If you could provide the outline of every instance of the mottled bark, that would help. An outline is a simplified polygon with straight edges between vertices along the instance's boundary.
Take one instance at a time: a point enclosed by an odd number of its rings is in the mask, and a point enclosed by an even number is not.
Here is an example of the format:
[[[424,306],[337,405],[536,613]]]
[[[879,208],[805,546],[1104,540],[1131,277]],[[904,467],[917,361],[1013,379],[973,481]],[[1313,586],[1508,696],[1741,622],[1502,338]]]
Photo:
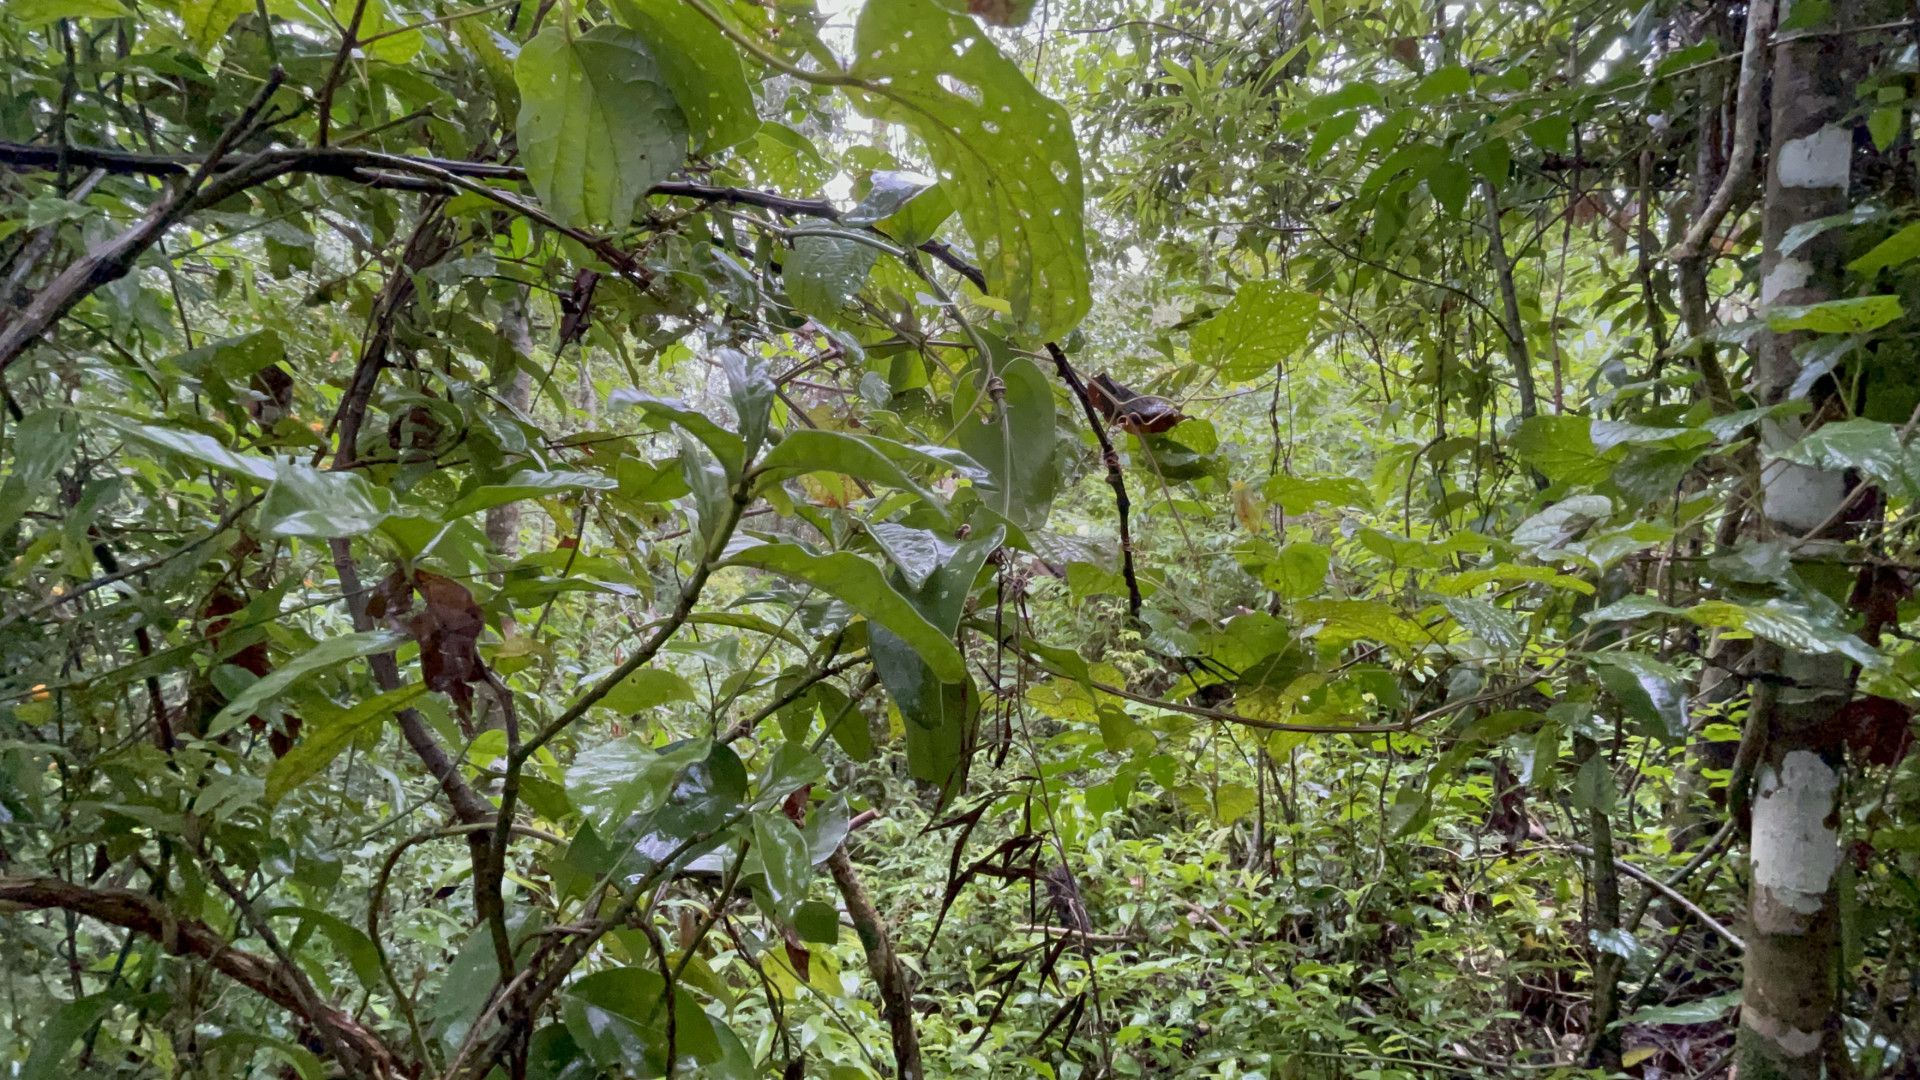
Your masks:
[[[1756,695],[1752,718],[1765,740],[1755,771],[1752,800],[1750,921],[1737,1059],[1742,1080],[1820,1078],[1829,1042],[1838,1038],[1838,819],[1842,781],[1842,742],[1834,714],[1847,699],[1850,673],[1842,657],[1769,647],[1755,651],[1756,676],[1770,681],[1775,692]],[[1842,230],[1830,230],[1787,254],[1782,243],[1793,226],[1843,211],[1848,205],[1854,137],[1844,119],[1853,97],[1853,62],[1860,46],[1845,31],[1859,20],[1856,0],[1835,0],[1827,14],[1829,33],[1795,33],[1777,43],[1773,68],[1771,143],[1763,218],[1762,303],[1768,305],[1815,303],[1839,296],[1842,279]],[[1788,540],[1816,536],[1796,549],[1800,558],[1831,555],[1846,533],[1834,524],[1848,493],[1843,474],[1768,460],[1761,471],[1765,531]],[[1759,342],[1756,382],[1763,401],[1782,401],[1800,371],[1792,352],[1804,336],[1778,333]],[[1762,442],[1772,452],[1793,444],[1825,411],[1821,400],[1801,418],[1763,423]]]
[[[528,290],[523,286],[503,311],[498,327],[499,334],[521,362],[502,391],[501,400],[517,412],[524,414],[531,405],[533,381],[526,364],[533,356],[534,348],[529,315]],[[510,562],[517,555],[520,505],[516,502],[487,509],[485,519],[485,532],[491,546],[504,562]]]
[[[887,929],[860,881],[843,844],[828,860],[828,867],[841,893],[848,914],[863,944],[871,974],[881,997],[882,1011],[889,1025],[899,1080],[920,1080],[924,1075],[912,1008],[912,996],[905,971],[898,958]]]

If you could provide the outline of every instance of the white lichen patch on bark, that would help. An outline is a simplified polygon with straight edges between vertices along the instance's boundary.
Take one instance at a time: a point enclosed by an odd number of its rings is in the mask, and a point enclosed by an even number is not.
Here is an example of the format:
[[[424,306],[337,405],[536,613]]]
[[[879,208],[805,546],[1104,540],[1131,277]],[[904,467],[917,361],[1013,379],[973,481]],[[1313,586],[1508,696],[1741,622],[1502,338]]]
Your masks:
[[[1764,278],[1761,288],[1762,303],[1775,303],[1782,295],[1806,286],[1811,273],[1811,266],[1804,260],[1788,258],[1780,261]]]
[[[1822,1034],[1817,1031],[1806,1031],[1796,1028],[1768,1015],[1750,1004],[1743,1004],[1741,1012],[1742,1025],[1776,1044],[1790,1057],[1807,1057],[1819,1051],[1822,1041]]]
[[[1763,766],[1758,778],[1752,814],[1752,870],[1755,883],[1768,890],[1776,901],[1799,914],[1811,915],[1820,911],[1841,857],[1837,833],[1828,822],[1840,782],[1837,772],[1811,751],[1797,750],[1788,753],[1777,771],[1770,765]]]
[[[1844,475],[1775,459],[1765,464],[1762,474],[1764,512],[1769,520],[1779,526],[1801,533],[1809,532],[1827,523],[1835,511],[1847,499],[1848,489]]]
[[[1852,143],[1851,131],[1837,125],[1827,125],[1808,135],[1788,141],[1778,153],[1777,174],[1782,186],[1790,188],[1819,189],[1845,188],[1849,184]]]

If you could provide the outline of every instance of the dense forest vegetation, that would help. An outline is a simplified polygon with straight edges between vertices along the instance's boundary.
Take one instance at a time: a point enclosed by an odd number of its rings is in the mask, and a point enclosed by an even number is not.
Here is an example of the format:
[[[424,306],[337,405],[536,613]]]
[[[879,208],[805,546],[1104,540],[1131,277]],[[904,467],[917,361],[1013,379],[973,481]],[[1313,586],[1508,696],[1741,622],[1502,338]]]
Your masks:
[[[1920,159],[1920,6],[1865,0],[3,0],[0,29],[0,1072],[9,1077],[592,1080],[649,1077],[1920,1078],[1920,599]]]

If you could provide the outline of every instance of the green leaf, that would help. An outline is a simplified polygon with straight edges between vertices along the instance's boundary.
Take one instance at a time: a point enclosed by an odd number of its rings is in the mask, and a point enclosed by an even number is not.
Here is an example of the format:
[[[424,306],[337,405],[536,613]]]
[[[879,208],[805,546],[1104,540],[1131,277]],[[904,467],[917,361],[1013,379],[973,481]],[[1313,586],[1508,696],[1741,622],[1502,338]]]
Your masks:
[[[942,472],[957,471],[972,478],[986,475],[986,470],[961,455],[935,456],[917,448],[875,436],[856,435],[820,429],[803,429],[791,432],[762,457],[755,471],[761,485],[812,472],[835,472],[915,494],[935,508],[943,507],[945,502],[906,471],[907,466],[923,467]]]
[[[1828,301],[1807,305],[1773,307],[1768,311],[1766,319],[1769,329],[1779,333],[1802,331],[1818,333],[1862,333],[1876,329],[1901,317],[1903,310],[1898,296],[1882,295]]]
[[[1279,280],[1258,280],[1243,285],[1225,308],[1192,330],[1191,349],[1197,362],[1217,370],[1230,380],[1245,381],[1262,377],[1306,347],[1316,320],[1320,301],[1318,295],[1289,289]]]
[[[696,153],[713,154],[752,138],[760,126],[751,89],[737,50],[711,21],[680,0],[614,0],[615,16],[645,41],[690,128]]]
[[[5,7],[5,14],[11,19],[29,28],[43,26],[65,18],[112,18],[131,17],[134,13],[120,0],[9,0]]]
[[[817,556],[794,544],[778,543],[750,547],[733,555],[723,565],[755,567],[807,582],[820,588],[908,642],[942,680],[957,681],[966,675],[964,660],[948,634],[933,625],[909,601],[889,585],[879,569],[861,557],[844,551]]]
[[[793,250],[782,263],[789,301],[800,311],[819,317],[837,315],[864,285],[880,253],[873,245],[846,238],[808,235],[795,238]]]
[[[1279,504],[1284,512],[1290,515],[1304,514],[1323,504],[1338,507],[1373,508],[1373,500],[1364,483],[1351,477],[1324,477],[1302,478],[1282,474],[1270,478],[1263,487],[1263,494],[1268,501]]]
[[[1326,642],[1349,643],[1358,640],[1374,640],[1402,652],[1411,652],[1432,639],[1426,632],[1386,603],[1373,600],[1311,600],[1298,603],[1294,609],[1303,622],[1317,622],[1321,624],[1317,637]]]
[[[1621,1023],[1647,1025],[1693,1025],[1714,1023],[1740,1003],[1741,992],[1735,991],[1676,1005],[1641,1008],[1625,1017]]]
[[[1324,545],[1307,542],[1297,542],[1282,547],[1273,559],[1264,566],[1261,576],[1263,585],[1288,600],[1303,599],[1321,591],[1326,586],[1326,578],[1331,566],[1331,554]]]
[[[20,1080],[52,1080],[64,1074],[60,1067],[67,1054],[95,1023],[103,1019],[120,1000],[121,995],[113,991],[107,991],[67,1002],[52,1012],[33,1039],[30,1052],[19,1076]]]
[[[1823,424],[1778,455],[1781,459],[1829,472],[1855,469],[1871,478],[1891,495],[1907,499],[1920,498],[1920,447],[1904,445],[1899,427],[1862,418]]]
[[[242,15],[254,10],[253,0],[183,0],[180,10],[183,27],[188,41],[198,55],[206,56],[220,43],[233,23]]]
[[[721,427],[705,414],[676,400],[660,398],[631,389],[620,389],[609,395],[609,406],[614,408],[631,407],[640,411],[646,421],[657,429],[663,430],[669,425],[678,426],[697,439],[710,450],[723,468],[729,484],[738,478],[746,464],[747,446],[742,437]]]
[[[970,239],[990,293],[1009,302],[1016,333],[1041,339],[1061,338],[1084,318],[1090,303],[1080,157],[1067,111],[1034,88],[1019,68],[971,20],[947,12],[931,0],[892,0],[863,6],[855,32],[853,76],[880,90],[856,96],[868,114],[905,125],[922,139]]]
[[[546,208],[564,224],[625,226],[631,219],[637,199],[683,164],[687,150],[687,124],[645,40],[633,31],[605,25],[584,34],[573,34],[552,22],[522,48],[515,69],[522,101],[518,119],[518,145],[530,179]]]
[[[1634,720],[1651,725],[1656,736],[1677,740],[1686,737],[1688,726],[1684,675],[1677,669],[1643,654],[1624,652],[1608,652],[1592,655],[1588,662],[1595,675]]]
[[[451,521],[475,512],[504,504],[578,490],[613,490],[620,487],[620,482],[615,478],[599,474],[575,471],[519,470],[503,483],[481,486],[457,500],[444,514],[444,519]]]
[[[1920,222],[1914,222],[1905,226],[1847,265],[1848,271],[1868,277],[1882,269],[1904,264],[1920,256]]]
[[[568,798],[600,835],[609,836],[631,815],[648,813],[663,804],[673,789],[676,777],[683,771],[707,758],[709,744],[704,740],[687,741],[657,752],[630,736],[582,750],[564,774]]]
[[[635,671],[613,687],[597,704],[623,714],[639,713],[673,701],[689,701],[695,698],[694,690],[682,676],[670,670],[649,667]]]
[[[1582,485],[1597,484],[1607,479],[1624,453],[1603,452],[1595,446],[1592,436],[1593,422],[1587,417],[1564,414],[1532,416],[1522,421],[1511,438],[1511,446],[1522,460],[1555,482]]]
[[[428,691],[423,683],[403,687],[380,694],[361,702],[350,709],[322,718],[309,714],[301,737],[286,755],[272,763],[265,782],[265,799],[271,805],[308,780],[322,772],[365,728],[404,707]]]
[[[366,933],[338,916],[315,908],[296,905],[285,905],[263,912],[264,918],[296,918],[325,936],[348,963],[364,989],[373,990],[382,985],[383,977],[378,951]]]
[[[595,971],[569,986],[562,1010],[563,1020],[576,1045],[600,1068],[620,1075],[659,1076],[667,1072],[668,1035],[667,1028],[667,986],[661,974],[649,968],[627,967]],[[674,1065],[678,1074],[705,1074],[699,1066],[721,1062],[723,1053],[713,1022],[686,989],[676,986],[672,997],[673,1049],[684,1061]],[[693,1067],[687,1067],[684,1058],[692,1058]]]
[[[281,537],[335,538],[363,535],[373,530],[388,517],[391,500],[388,491],[374,487],[362,473],[325,471],[290,462],[280,468],[258,511],[257,527],[268,536]]]
[[[1462,628],[1494,650],[1508,652],[1516,650],[1525,644],[1526,634],[1517,617],[1512,613],[1488,601],[1470,597],[1440,597],[1439,602]]]
[[[983,395],[983,374],[976,368],[955,393],[953,409],[958,442],[972,459],[982,464],[991,478],[982,501],[1022,529],[1036,529],[1045,524],[1059,483],[1056,412],[1051,386],[1034,362],[1021,358],[1000,366],[998,372],[1005,386],[1004,410],[997,409],[991,398]]]
[[[806,842],[799,829],[778,809],[753,815],[754,854],[764,875],[765,892],[772,910],[783,923],[791,924],[800,904],[805,901],[811,869]]]
[[[406,639],[404,635],[383,630],[345,635],[323,641],[276,667],[235,695],[207,726],[207,738],[214,738],[229,730],[250,715],[260,712],[266,705],[307,675],[370,654],[392,650]]]
[[[278,469],[272,460],[261,456],[240,454],[207,435],[165,427],[137,424],[112,415],[97,414],[98,418],[135,440],[167,453],[192,460],[224,472],[269,483],[278,477]]]
[[[869,191],[858,206],[842,220],[849,225],[875,225],[884,233],[904,245],[917,246],[933,238],[939,228],[953,213],[953,203],[942,185],[918,173],[880,169],[871,174]]]

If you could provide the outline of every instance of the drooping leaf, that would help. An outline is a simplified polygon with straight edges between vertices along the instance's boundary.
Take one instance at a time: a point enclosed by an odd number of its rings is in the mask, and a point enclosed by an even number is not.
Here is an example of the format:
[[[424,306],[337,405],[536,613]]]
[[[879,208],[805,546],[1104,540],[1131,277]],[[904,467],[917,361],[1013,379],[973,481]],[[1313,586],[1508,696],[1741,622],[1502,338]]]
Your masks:
[[[608,24],[577,35],[551,23],[522,48],[515,69],[522,102],[518,120],[519,149],[530,179],[547,210],[564,224],[625,226],[640,196],[682,164],[688,145],[687,124],[659,66],[641,34]]]
[[[755,567],[813,584],[907,641],[942,679],[957,680],[965,676],[964,660],[949,636],[930,623],[906,598],[892,588],[875,565],[847,551],[816,555],[796,545],[781,543],[749,547],[732,555],[724,565]]]
[[[805,841],[797,827],[779,811],[755,814],[753,818],[754,854],[763,873],[765,893],[774,911],[783,922],[791,923],[801,903],[806,899],[807,885],[811,875],[811,865]]]
[[[875,89],[858,96],[863,109],[877,117],[906,125],[924,142],[971,241],[990,293],[1008,302],[1016,332],[1041,339],[1061,338],[1083,318],[1090,304],[1080,157],[1067,111],[1037,91],[1015,63],[1001,53],[991,38],[965,17],[949,13],[931,0],[893,0],[863,6],[855,32],[852,74]]]
[[[1688,729],[1684,675],[1677,669],[1643,654],[1628,652],[1608,652],[1591,656],[1589,663],[1596,676],[1622,706],[1629,717],[1650,726],[1652,735],[1668,739],[1684,738]]]
[[[301,738],[287,754],[274,762],[265,781],[265,799],[270,804],[276,803],[287,794],[324,770],[367,727],[382,720],[390,713],[406,707],[428,690],[424,683],[417,683],[380,694],[361,702],[350,709],[322,718],[307,714]]]
[[[613,491],[621,486],[617,479],[600,474],[576,471],[519,470],[502,483],[480,486],[458,500],[444,512],[446,520],[453,520],[488,508],[526,499],[535,499],[566,492],[584,490]]]
[[[388,515],[391,498],[386,490],[374,487],[360,472],[326,471],[295,463],[281,465],[258,510],[258,528],[268,536],[321,538],[326,539],[363,535],[378,527]]]
[[[406,639],[402,635],[384,629],[326,639],[275,668],[233,696],[229,702],[208,724],[206,734],[210,738],[220,735],[262,709],[304,676],[374,653],[391,650]]]
[[[958,441],[967,454],[986,468],[993,488],[982,500],[1003,516],[1025,530],[1044,526],[1059,482],[1055,404],[1050,385],[1033,361],[1021,358],[1000,366],[998,373],[1004,387],[1004,408],[997,406],[985,389],[984,378],[976,371],[955,395],[954,407]]]

